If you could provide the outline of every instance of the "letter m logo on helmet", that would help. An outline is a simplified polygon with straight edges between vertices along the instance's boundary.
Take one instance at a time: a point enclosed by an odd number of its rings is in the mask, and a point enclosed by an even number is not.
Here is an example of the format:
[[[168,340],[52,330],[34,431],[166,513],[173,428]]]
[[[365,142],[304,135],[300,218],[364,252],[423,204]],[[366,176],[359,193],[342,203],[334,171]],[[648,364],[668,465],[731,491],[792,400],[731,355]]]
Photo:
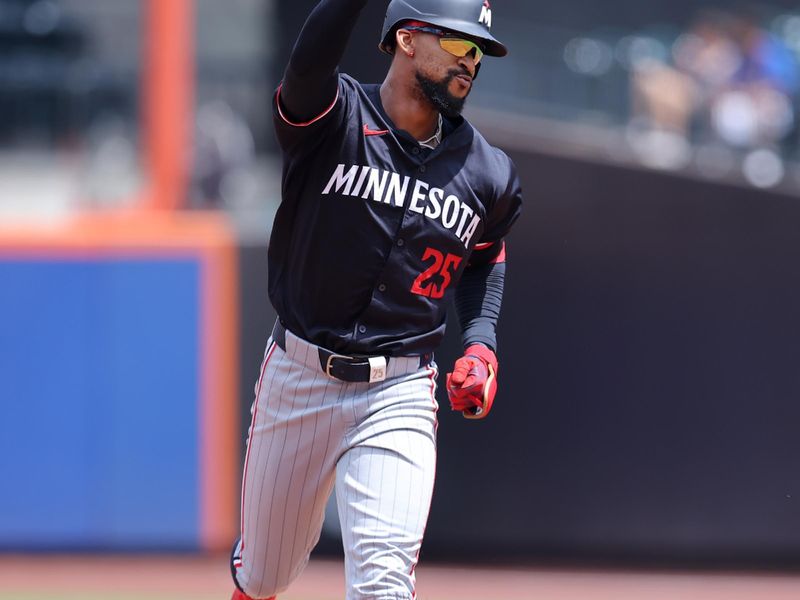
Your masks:
[[[489,1],[488,0],[484,0],[481,10],[478,22],[485,24],[487,28],[491,28],[492,22],[492,13]]]
[[[445,30],[462,34],[481,44],[486,55],[501,57],[507,54],[507,48],[490,33],[492,22],[492,11],[489,0],[389,0],[383,26],[379,46],[382,51],[393,54],[395,32],[404,22],[413,21],[427,23]]]

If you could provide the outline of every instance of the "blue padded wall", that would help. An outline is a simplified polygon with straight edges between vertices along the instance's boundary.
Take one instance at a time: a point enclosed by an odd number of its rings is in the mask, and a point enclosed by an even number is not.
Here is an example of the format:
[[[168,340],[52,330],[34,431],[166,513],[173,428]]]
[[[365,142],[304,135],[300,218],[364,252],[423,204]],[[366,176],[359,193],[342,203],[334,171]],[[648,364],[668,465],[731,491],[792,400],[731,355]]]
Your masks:
[[[0,482],[0,548],[88,547],[93,548],[192,548],[198,543],[198,452],[200,285],[199,260],[155,257],[146,259],[0,260]]]

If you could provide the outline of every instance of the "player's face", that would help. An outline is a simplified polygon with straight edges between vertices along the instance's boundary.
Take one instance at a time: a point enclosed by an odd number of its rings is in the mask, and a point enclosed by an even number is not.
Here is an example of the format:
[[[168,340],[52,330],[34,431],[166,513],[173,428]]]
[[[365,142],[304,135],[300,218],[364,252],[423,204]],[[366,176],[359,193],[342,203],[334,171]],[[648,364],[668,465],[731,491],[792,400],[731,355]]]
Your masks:
[[[480,49],[471,42],[458,38],[453,38],[423,31],[415,31],[415,46],[418,57],[416,63],[416,80],[423,94],[446,116],[457,116],[462,110],[467,97],[471,91],[478,64],[482,56]]]

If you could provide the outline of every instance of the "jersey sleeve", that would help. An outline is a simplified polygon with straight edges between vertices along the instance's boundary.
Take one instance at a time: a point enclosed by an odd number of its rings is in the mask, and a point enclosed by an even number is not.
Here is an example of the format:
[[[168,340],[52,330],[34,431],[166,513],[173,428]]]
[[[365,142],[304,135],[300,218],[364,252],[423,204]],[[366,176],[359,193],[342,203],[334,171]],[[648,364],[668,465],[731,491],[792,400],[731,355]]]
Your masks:
[[[487,225],[480,242],[487,243],[498,242],[508,233],[515,222],[520,216],[522,203],[522,191],[515,165],[507,155],[501,151],[497,149],[497,170],[503,174],[502,179],[498,179],[498,193],[487,217]]]
[[[499,150],[495,150],[497,163],[494,167],[499,172],[503,174],[498,180],[497,193],[494,201],[490,206],[487,217],[487,224],[483,234],[475,246],[471,255],[469,265],[483,265],[501,263],[505,262],[506,255],[504,238],[521,214],[522,204],[522,194],[521,187],[515,166],[509,157]]]
[[[325,137],[330,131],[335,129],[346,120],[351,91],[346,81],[339,75],[338,84],[333,99],[328,106],[324,107],[320,113],[305,120],[297,120],[291,116],[281,102],[281,93],[283,85],[279,85],[274,94],[272,104],[274,126],[278,143],[282,150],[289,155],[294,155],[311,149]]]

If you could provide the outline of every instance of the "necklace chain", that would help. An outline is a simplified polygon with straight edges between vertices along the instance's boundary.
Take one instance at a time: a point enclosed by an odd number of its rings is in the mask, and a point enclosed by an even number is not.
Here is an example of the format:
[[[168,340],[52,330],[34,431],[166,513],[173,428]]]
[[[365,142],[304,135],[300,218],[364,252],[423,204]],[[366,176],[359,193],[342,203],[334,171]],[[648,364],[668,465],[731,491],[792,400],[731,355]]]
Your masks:
[[[435,149],[441,142],[442,136],[442,125],[443,121],[441,113],[439,113],[438,118],[438,123],[437,128],[434,134],[430,137],[428,139],[419,141],[419,144],[424,147],[431,149]]]

